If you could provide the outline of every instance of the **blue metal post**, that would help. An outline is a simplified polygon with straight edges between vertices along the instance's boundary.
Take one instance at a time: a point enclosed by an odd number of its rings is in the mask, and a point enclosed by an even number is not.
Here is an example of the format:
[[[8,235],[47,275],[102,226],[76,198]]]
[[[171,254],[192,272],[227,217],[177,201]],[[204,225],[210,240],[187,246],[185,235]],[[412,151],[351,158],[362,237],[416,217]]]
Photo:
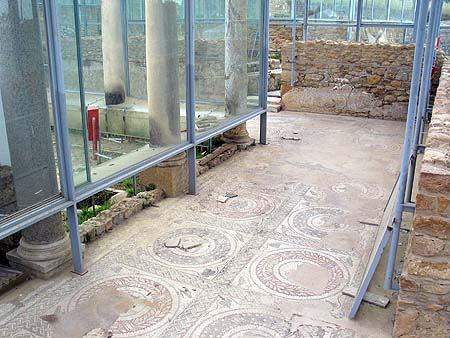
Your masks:
[[[417,32],[417,28],[419,16],[420,8],[421,4],[421,0],[416,0],[415,4],[414,15],[414,24],[412,40],[415,41],[416,39]]]
[[[195,31],[195,4],[194,0],[188,0],[184,2],[185,10],[185,32],[186,78],[186,117],[188,142],[193,146],[187,150],[188,166],[188,184],[189,194],[195,195],[197,191],[196,148],[195,112],[195,42],[194,37]]]
[[[269,39],[269,0],[261,0],[261,19],[260,50],[260,70],[261,68],[260,80],[259,93],[260,99],[259,106],[266,111],[260,115],[260,144],[267,145],[267,108],[268,86],[268,61]]]
[[[81,243],[79,233],[79,229],[75,199],[75,193],[70,146],[70,141],[67,117],[66,102],[64,90],[64,82],[61,49],[58,32],[57,11],[57,5],[55,0],[44,0],[44,4],[45,20],[47,32],[47,42],[49,61],[51,92],[55,120],[58,120],[58,138],[60,154],[60,166],[59,166],[63,189],[63,193],[68,200],[72,202],[67,211],[70,234],[71,246],[74,269],[75,273],[81,274],[85,273],[82,255]]]
[[[297,0],[292,0],[293,12],[292,33],[292,40],[291,61],[291,87],[294,87],[296,81],[295,80],[295,69],[296,49],[296,41],[297,21]]]
[[[357,42],[360,42],[361,40],[361,30],[363,11],[363,0],[358,0],[357,5],[357,17],[356,24],[357,24],[356,28],[356,32],[355,37]]]
[[[84,83],[84,79],[82,57],[81,43],[80,30],[80,12],[78,0],[73,0],[74,13],[75,29],[75,33],[77,48],[77,64],[78,68],[79,88],[80,100],[82,123],[83,136],[84,156],[86,174],[86,178],[87,182],[92,182],[89,154],[88,133],[85,98]]]
[[[421,8],[419,12],[419,16],[417,28],[417,33],[411,84],[405,135],[400,174],[399,179],[399,191],[397,197],[395,208],[393,227],[391,242],[384,287],[387,289],[392,289],[392,280],[394,273],[397,249],[403,213],[410,155],[416,108],[418,99],[420,76],[422,65],[424,39],[425,35],[428,6],[428,0],[422,0]]]
[[[125,85],[126,97],[130,96],[131,92],[130,80],[129,61],[128,38],[128,22],[127,13],[126,0],[121,0],[121,13],[122,35],[122,39],[124,55],[124,67],[125,81]]]
[[[307,41],[308,37],[308,26],[309,8],[309,0],[305,0],[304,5],[304,11],[303,30],[303,41]]]
[[[412,193],[414,182],[416,165],[421,132],[425,122],[427,106],[431,84],[431,76],[433,61],[436,37],[440,20],[439,15],[439,8],[442,8],[443,0],[432,0],[427,34],[427,38],[420,89],[421,88],[418,102],[416,123],[414,133],[414,138],[413,140],[409,173],[406,195],[406,201],[411,202]]]

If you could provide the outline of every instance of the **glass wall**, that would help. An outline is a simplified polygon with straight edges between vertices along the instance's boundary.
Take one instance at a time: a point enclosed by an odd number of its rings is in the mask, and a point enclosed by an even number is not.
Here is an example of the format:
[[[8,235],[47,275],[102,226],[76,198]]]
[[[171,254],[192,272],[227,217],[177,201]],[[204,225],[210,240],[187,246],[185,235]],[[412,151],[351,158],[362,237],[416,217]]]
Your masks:
[[[196,5],[195,44],[196,112],[196,132],[200,134],[226,123],[242,115],[258,109],[259,105],[261,23],[260,15],[261,11],[261,1],[232,0],[228,1],[220,0],[218,1],[197,1]]]
[[[60,190],[57,168],[57,161],[54,129],[50,120],[50,97],[47,90],[48,80],[45,66],[47,62],[43,53],[45,49],[45,35],[40,24],[41,13],[35,0],[9,1],[1,0],[0,5],[0,164],[0,219],[15,212],[39,203],[59,194]]]
[[[117,0],[102,4],[99,15],[101,19],[100,34],[93,33],[82,38],[81,53],[84,78],[84,95],[86,104],[84,133],[78,134],[86,144],[84,151],[73,155],[80,159],[84,156],[88,158],[88,167],[91,183],[101,180],[172,147],[186,142],[185,93],[185,74],[184,9],[180,1],[129,1],[125,7],[122,1]],[[78,140],[76,126],[71,132],[72,143]],[[83,165],[82,161],[75,162],[74,167]],[[81,32],[82,23],[78,28]]]

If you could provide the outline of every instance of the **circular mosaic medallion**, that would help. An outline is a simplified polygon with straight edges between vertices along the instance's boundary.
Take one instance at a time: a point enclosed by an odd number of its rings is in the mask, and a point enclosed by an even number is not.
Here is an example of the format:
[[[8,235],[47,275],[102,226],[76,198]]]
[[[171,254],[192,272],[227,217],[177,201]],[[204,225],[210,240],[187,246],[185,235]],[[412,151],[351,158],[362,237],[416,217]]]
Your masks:
[[[272,212],[275,208],[275,204],[264,196],[260,195],[256,196],[252,195],[246,195],[242,194],[234,198],[230,198],[224,203],[215,200],[212,202],[206,202],[202,203],[204,210],[213,215],[223,219],[238,220],[246,220],[261,217]]]
[[[93,306],[101,307],[94,310],[93,314],[101,313],[103,311],[108,311],[112,312],[114,307],[120,307],[118,304],[122,301],[123,313],[122,312],[109,329],[112,333],[114,337],[133,337],[150,336],[152,332],[168,322],[166,321],[174,315],[178,307],[178,300],[176,292],[169,286],[163,284],[155,279],[147,277],[126,275],[127,276],[117,276],[97,281],[88,285],[77,292],[70,300],[68,306],[68,311],[77,311],[80,307]],[[104,299],[107,297],[108,304],[93,304],[98,297]],[[123,305],[128,302],[128,307]]]
[[[258,312],[255,310],[233,310],[215,315],[200,323],[191,336],[197,338],[209,338],[213,337],[230,338],[283,338],[287,336],[288,330],[286,322],[281,319],[270,314]]]
[[[252,265],[252,274],[254,281],[260,288],[278,296],[299,299],[319,299],[328,297],[338,293],[342,290],[347,283],[349,274],[345,266],[336,259],[328,254],[323,253],[306,249],[286,249],[272,252],[256,260]]]
[[[156,240],[151,251],[151,255],[166,265],[182,267],[203,267],[218,264],[227,260],[236,252],[237,248],[236,240],[230,235],[223,230],[205,227],[190,227],[178,229],[165,233]]]
[[[385,197],[385,193],[383,189],[377,186],[371,185],[366,185],[361,183],[353,182],[348,183],[340,183],[331,187],[333,191],[340,194],[345,193],[358,193],[361,197],[369,199],[381,199]]]
[[[349,224],[337,223],[331,219],[337,217],[344,215],[344,211],[336,208],[316,207],[312,208],[302,209],[294,211],[288,218],[288,225],[297,234],[315,238],[320,238],[331,231],[339,231],[347,229]]]

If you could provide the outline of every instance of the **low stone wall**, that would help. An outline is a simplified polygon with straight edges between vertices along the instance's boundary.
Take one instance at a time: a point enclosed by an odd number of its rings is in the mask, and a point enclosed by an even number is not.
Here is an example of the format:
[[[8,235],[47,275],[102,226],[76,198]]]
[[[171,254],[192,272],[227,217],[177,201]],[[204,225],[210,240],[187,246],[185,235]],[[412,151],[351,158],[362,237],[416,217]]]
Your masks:
[[[131,198],[125,198],[112,206],[111,208],[100,213],[95,217],[89,219],[80,225],[80,239],[82,243],[87,243],[93,241],[97,238],[110,231],[117,226],[143,209],[152,206],[165,198],[165,193],[160,189],[156,189],[148,192],[142,192]]]
[[[448,59],[444,64],[434,106],[432,119],[428,133],[425,152],[422,164],[416,201],[416,211],[407,250],[404,268],[400,281],[400,289],[394,333],[395,337],[450,337],[450,63]]]
[[[368,44],[317,40],[319,41],[298,42],[295,63],[295,85],[293,89],[290,85],[291,75],[291,54],[292,44],[286,44],[282,51],[282,103],[284,109],[289,110],[320,113],[339,114],[397,120],[402,120],[406,118],[414,52],[414,45]]]

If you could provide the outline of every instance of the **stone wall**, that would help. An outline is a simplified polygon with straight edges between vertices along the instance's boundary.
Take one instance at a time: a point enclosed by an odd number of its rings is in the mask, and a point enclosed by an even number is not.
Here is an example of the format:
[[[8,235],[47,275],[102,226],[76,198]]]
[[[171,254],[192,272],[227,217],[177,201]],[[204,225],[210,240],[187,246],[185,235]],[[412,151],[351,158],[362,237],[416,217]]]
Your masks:
[[[422,164],[416,200],[416,211],[407,250],[404,268],[400,281],[400,289],[394,333],[396,337],[450,337],[450,155],[450,63],[447,59],[442,69],[440,84],[438,89],[426,143],[426,148]]]
[[[292,42],[292,27],[285,25],[271,24],[269,28],[269,51],[277,51],[281,52],[284,45]],[[297,32],[296,34],[297,40],[303,40],[303,26],[299,25],[297,28]]]
[[[414,51],[414,45],[380,44],[371,44],[317,40],[297,43],[297,53],[295,61],[295,88],[290,88],[291,70],[291,44],[286,44],[282,51],[282,103],[284,109],[317,113],[340,114],[386,119],[402,120],[406,118]]]

